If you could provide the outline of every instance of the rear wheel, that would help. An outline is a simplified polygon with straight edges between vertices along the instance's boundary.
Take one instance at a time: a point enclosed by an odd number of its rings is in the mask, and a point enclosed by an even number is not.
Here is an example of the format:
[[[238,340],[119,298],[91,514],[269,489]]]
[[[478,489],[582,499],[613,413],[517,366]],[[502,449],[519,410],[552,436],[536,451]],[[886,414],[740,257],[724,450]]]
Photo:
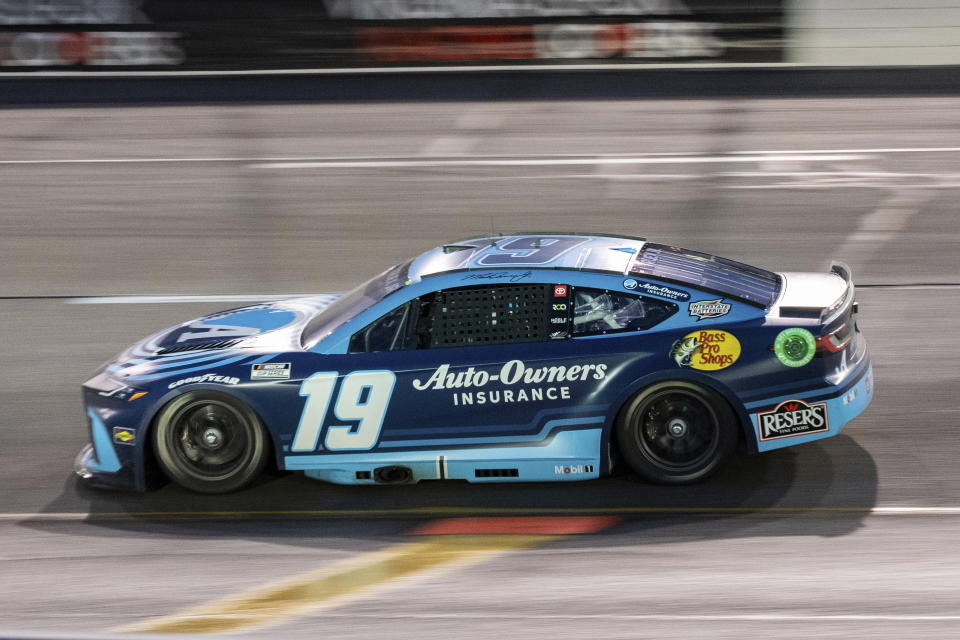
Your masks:
[[[736,447],[738,434],[735,415],[725,400],[712,390],[687,382],[669,382],[654,385],[638,393],[626,403],[616,423],[616,436],[620,451],[632,469],[642,477],[655,483],[677,485],[694,483],[704,479],[720,468]]]
[[[225,493],[245,487],[262,472],[267,458],[267,440],[259,418],[250,408],[227,394],[214,391],[203,390],[189,392],[174,399],[161,410],[157,417],[153,434],[153,442],[159,463],[169,478],[187,489],[202,493]]]

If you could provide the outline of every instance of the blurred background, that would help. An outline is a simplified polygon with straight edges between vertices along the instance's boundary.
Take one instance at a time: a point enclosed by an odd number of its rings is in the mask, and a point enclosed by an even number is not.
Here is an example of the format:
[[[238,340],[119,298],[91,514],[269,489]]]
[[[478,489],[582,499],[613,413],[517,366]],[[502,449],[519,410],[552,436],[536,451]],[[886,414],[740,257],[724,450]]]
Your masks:
[[[312,571],[346,578],[331,592],[316,588],[305,602],[271,601],[251,623],[206,629],[260,637],[486,636],[529,638],[558,634],[652,637],[956,637],[959,556],[952,542],[960,532],[956,335],[960,287],[956,202],[960,189],[960,3],[797,0],[0,0],[0,343],[8,373],[0,390],[0,635],[121,637],[151,629],[149,621]],[[98,365],[151,331],[226,307],[301,293],[339,293],[397,262],[444,242],[490,232],[550,230],[640,235],[780,271],[825,269],[833,257],[851,264],[878,389],[871,407],[837,438],[738,460],[704,486],[673,488],[647,486],[627,474],[571,485],[335,487],[295,476],[269,477],[245,492],[221,497],[196,496],[172,486],[144,495],[97,492],[76,484],[71,460],[87,439],[78,387]],[[485,541],[486,551],[438,572],[426,560],[353,586],[340,564],[399,549],[424,522],[451,516],[577,516],[604,518],[593,534]]]

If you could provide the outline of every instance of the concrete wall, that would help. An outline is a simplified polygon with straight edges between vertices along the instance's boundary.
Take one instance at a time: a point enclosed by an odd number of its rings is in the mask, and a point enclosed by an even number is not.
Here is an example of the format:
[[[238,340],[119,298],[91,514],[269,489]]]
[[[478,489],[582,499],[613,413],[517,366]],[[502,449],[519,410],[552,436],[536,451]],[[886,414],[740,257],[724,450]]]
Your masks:
[[[789,45],[787,55],[790,62],[815,65],[923,65],[960,64],[960,0],[804,0],[792,0],[787,11]]]

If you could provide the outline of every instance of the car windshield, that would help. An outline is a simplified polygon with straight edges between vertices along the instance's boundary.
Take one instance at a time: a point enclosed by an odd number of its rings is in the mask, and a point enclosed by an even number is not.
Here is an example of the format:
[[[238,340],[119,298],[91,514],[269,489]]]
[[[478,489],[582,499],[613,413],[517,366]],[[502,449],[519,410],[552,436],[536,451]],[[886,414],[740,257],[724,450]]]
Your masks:
[[[407,283],[410,261],[394,266],[369,280],[342,296],[311,319],[305,327],[301,335],[301,343],[304,349],[311,348],[339,327],[360,313],[369,308]]]

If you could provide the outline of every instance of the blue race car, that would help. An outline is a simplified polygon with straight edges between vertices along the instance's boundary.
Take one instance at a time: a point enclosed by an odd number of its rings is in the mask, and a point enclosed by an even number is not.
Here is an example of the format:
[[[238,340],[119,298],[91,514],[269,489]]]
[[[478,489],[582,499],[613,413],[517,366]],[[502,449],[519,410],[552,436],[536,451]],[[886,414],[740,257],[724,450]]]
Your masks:
[[[858,325],[850,269],[836,262],[829,273],[775,273],[707,254],[630,237],[554,234],[474,238],[439,247],[380,274],[333,302],[322,295],[254,305],[206,316],[160,332],[131,347],[84,384],[83,393],[92,441],[77,457],[76,472],[96,485],[146,489],[166,478],[196,492],[217,493],[239,489],[254,480],[268,464],[340,484],[413,483],[423,480],[458,479],[479,482],[582,480],[608,474],[618,457],[645,480],[666,484],[694,483],[717,471],[742,439],[753,454],[833,436],[866,408],[872,397],[872,368]]]

